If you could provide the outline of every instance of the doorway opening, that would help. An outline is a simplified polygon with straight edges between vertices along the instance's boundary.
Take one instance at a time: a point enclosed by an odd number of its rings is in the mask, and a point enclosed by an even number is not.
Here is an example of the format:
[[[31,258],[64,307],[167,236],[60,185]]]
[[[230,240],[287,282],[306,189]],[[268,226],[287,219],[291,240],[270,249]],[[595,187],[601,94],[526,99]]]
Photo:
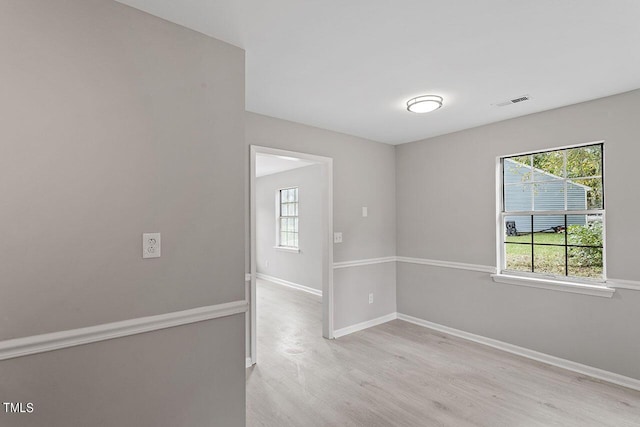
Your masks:
[[[257,338],[258,326],[257,288],[259,280],[261,286],[282,285],[322,297],[322,337],[333,339],[333,209],[332,158],[291,151],[258,146],[250,146],[250,221],[251,265],[250,282],[247,298],[251,304],[247,320],[247,366],[254,365],[258,360]],[[279,293],[271,291],[272,303]]]

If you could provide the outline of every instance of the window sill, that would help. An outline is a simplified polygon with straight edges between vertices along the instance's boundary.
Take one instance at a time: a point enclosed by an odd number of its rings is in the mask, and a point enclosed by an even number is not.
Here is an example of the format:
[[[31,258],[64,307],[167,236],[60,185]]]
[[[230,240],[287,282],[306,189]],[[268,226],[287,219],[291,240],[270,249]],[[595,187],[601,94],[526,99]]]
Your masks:
[[[491,276],[494,282],[514,285],[531,287],[565,292],[582,294],[602,297],[611,298],[616,289],[607,287],[603,285],[594,285],[576,282],[568,282],[550,279],[525,277],[505,274],[492,274]]]
[[[298,248],[286,247],[278,246],[274,246],[273,248],[279,251],[293,253],[300,253],[300,249]]]

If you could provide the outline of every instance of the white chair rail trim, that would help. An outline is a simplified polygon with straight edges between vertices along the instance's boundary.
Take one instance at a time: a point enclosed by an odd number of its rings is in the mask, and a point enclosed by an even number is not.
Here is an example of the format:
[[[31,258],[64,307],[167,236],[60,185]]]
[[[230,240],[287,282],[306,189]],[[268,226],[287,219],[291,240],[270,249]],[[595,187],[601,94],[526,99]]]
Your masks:
[[[488,273],[493,275],[497,274],[497,268],[494,266],[473,264],[449,261],[399,256],[390,256],[388,257],[375,258],[338,262],[334,263],[333,268],[337,269],[361,266],[393,262],[393,261],[414,264],[448,268]],[[619,289],[640,290],[640,281],[621,279],[607,279],[604,293],[612,294],[611,289]],[[585,292],[576,292],[580,294]]]
[[[248,304],[245,300],[237,301],[151,316],[137,318],[75,329],[0,341],[0,360],[15,358],[86,344],[148,332],[229,316],[246,312],[248,308]]]
[[[365,259],[355,260],[351,261],[335,262],[332,268],[337,269],[353,267],[370,265],[379,264],[397,261],[397,257],[393,256],[388,256],[390,257],[385,257]]]
[[[621,289],[640,290],[640,281],[627,280],[617,279],[608,279],[606,282],[607,286],[614,288]]]
[[[440,267],[457,269],[475,271],[488,273],[492,274],[496,274],[496,267],[492,266],[480,265],[457,262],[429,259],[416,258],[399,256],[396,259],[400,262],[433,266]]]

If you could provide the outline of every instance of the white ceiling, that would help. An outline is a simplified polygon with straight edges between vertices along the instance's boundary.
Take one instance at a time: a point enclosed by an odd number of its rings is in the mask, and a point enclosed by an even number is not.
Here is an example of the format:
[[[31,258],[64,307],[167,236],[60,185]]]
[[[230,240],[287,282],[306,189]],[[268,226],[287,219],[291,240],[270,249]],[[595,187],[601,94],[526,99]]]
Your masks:
[[[640,88],[640,0],[461,0],[457,1],[413,0],[395,1],[381,0],[119,0],[124,3],[246,49],[246,110],[393,144],[407,142]],[[407,99],[422,94],[436,94],[444,97],[444,107],[430,114],[418,115],[407,112],[404,104]],[[501,108],[490,105],[529,93],[533,100]]]
[[[312,162],[291,157],[280,156],[256,153],[256,177],[264,176],[282,172],[307,166],[315,164]]]

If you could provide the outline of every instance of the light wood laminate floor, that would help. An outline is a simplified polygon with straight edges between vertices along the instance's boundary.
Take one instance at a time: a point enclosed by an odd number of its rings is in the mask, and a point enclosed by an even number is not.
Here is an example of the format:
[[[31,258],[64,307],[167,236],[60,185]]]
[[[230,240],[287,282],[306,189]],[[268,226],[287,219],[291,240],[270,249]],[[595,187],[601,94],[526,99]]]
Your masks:
[[[247,370],[247,425],[276,427],[295,426],[492,426],[640,426],[640,392],[624,388],[405,322],[397,320],[334,340],[321,338],[321,297],[259,280],[257,288],[258,332],[258,364]]]

